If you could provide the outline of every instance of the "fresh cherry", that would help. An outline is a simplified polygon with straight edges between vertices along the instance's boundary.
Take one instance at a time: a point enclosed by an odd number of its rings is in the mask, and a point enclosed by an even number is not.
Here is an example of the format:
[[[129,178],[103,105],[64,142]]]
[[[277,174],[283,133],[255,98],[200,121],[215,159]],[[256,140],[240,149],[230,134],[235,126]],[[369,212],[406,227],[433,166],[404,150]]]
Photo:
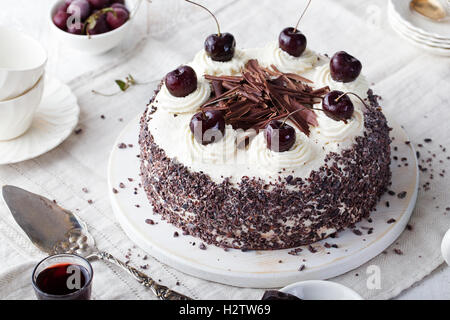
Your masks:
[[[95,35],[105,33],[111,30],[106,20],[106,14],[99,11],[93,15],[89,17],[89,18],[86,22],[86,34],[91,35]]]
[[[168,90],[173,96],[178,97],[184,97],[195,91],[197,88],[197,76],[193,68],[189,66],[181,66],[176,69],[168,73],[165,78],[165,84]]]
[[[261,300],[303,300],[296,296],[288,293],[284,293],[280,291],[276,290],[267,290],[269,291],[265,291],[263,296]]]
[[[194,136],[195,140],[203,145],[206,145],[215,142],[219,140],[224,136],[225,132],[225,121],[223,115],[221,111],[213,110],[202,112],[197,113],[191,118],[190,125],[190,129]]]
[[[307,45],[307,40],[304,34],[295,28],[290,27],[283,29],[279,36],[279,46],[282,50],[295,57],[300,57],[305,50]]]
[[[200,7],[208,12],[214,19],[216,23],[218,32],[214,34],[209,35],[205,40],[204,47],[205,51],[210,58],[214,61],[224,62],[229,61],[233,58],[235,50],[236,42],[233,35],[229,33],[221,33],[219,23],[217,19],[213,13],[207,8],[199,4],[189,0],[185,0],[185,1]]]
[[[206,53],[210,56],[213,61],[217,61],[224,62],[229,61],[233,58],[235,50],[236,43],[235,39],[233,35],[229,33],[223,33],[219,34],[212,34],[207,37],[204,44]]]
[[[82,23],[72,23],[74,24],[70,24],[67,29],[67,32],[70,33],[78,35],[83,35],[84,29],[84,24]]]
[[[111,8],[119,8],[123,9],[129,13],[129,11],[127,7],[123,4],[119,3],[113,3],[111,6]]]
[[[53,17],[52,19],[54,24],[59,28],[62,30],[66,30],[67,28],[67,19],[69,18],[69,14],[63,11],[58,11]]]
[[[334,120],[339,121],[345,121],[351,118],[353,114],[354,110],[354,106],[351,100],[348,95],[340,91],[335,90],[328,93],[324,98],[322,102],[322,109],[328,117]]]
[[[292,56],[296,57],[300,57],[305,50],[307,46],[307,40],[305,35],[298,30],[299,23],[306,12],[308,8],[311,3],[311,0],[309,0],[307,5],[303,11],[297,22],[296,26],[294,28],[288,27],[282,30],[279,36],[279,48]]]
[[[113,12],[107,12],[106,16],[106,20],[110,28],[113,29],[119,28],[121,26],[127,21],[129,17],[129,11],[122,8],[116,7],[112,7]]]
[[[70,15],[76,15],[76,18],[78,18],[82,21],[83,21],[90,15],[91,11],[90,5],[88,1],[86,0],[73,0],[69,5],[67,9],[67,13]]]
[[[101,9],[106,7],[109,6],[110,2],[110,0],[88,0],[91,6],[92,7],[96,9]]]
[[[265,137],[268,148],[273,151],[278,152],[284,152],[290,150],[294,144],[296,139],[296,133],[294,128],[288,124],[284,122],[276,120],[271,120],[267,125],[265,129]]]
[[[350,82],[355,80],[359,75],[362,69],[362,63],[354,57],[343,51],[339,52],[335,53],[331,59],[330,64],[330,71],[332,79],[339,82]]]

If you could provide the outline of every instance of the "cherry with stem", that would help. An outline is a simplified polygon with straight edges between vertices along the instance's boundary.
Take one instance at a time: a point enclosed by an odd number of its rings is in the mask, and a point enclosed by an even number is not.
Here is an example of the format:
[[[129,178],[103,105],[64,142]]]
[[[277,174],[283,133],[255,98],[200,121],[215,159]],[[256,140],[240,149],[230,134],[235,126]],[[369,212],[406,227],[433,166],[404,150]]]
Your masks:
[[[214,19],[217,25],[218,33],[209,35],[205,40],[204,47],[206,53],[213,61],[226,62],[231,60],[234,56],[235,51],[236,43],[235,39],[233,35],[229,33],[223,33],[221,32],[219,23],[216,17],[209,9],[204,6],[190,0],[184,0],[187,2],[195,5],[200,7],[208,12]]]

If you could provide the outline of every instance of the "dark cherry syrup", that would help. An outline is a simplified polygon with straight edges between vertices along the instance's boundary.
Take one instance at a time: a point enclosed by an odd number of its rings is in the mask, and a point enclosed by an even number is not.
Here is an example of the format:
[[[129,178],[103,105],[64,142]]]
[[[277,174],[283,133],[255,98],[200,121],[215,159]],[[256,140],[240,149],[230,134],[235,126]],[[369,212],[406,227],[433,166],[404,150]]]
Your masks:
[[[73,300],[88,300],[90,297],[90,288],[84,288],[90,278],[88,270],[81,265],[68,263],[60,263],[48,267],[39,273],[36,279],[36,286],[44,293],[49,295],[62,296],[73,294]],[[37,298],[46,299],[46,296],[42,295]],[[79,294],[75,294],[74,293],[80,292]]]

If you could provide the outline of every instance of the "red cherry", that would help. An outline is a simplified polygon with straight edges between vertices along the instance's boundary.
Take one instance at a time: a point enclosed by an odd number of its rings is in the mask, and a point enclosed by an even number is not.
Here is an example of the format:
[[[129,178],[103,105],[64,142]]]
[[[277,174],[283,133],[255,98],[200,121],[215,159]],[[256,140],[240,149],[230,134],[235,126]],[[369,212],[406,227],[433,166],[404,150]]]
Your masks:
[[[195,114],[191,119],[190,124],[190,129],[193,134],[196,141],[204,145],[219,141],[225,134],[225,121],[222,112],[215,110],[200,112]]]
[[[326,115],[334,120],[339,121],[345,121],[351,118],[353,114],[354,110],[354,106],[351,100],[348,95],[340,91],[335,90],[328,93],[324,98],[322,104],[322,108]]]
[[[296,140],[296,133],[294,128],[286,123],[281,121],[275,120],[270,121],[265,129],[265,135],[267,146],[270,150],[277,152],[284,152],[290,150],[294,144]]]
[[[176,69],[168,73],[165,78],[165,84],[168,90],[173,96],[178,97],[184,97],[195,91],[197,88],[197,76],[195,72],[192,67],[188,66],[181,66]]]

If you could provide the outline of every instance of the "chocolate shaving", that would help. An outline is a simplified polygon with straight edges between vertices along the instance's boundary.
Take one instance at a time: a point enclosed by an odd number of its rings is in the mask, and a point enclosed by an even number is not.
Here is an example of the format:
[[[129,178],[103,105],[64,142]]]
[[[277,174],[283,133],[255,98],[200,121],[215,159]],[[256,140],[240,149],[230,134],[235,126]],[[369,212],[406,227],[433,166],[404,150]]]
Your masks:
[[[242,72],[242,76],[219,76],[205,75],[205,79],[212,81],[213,97],[201,106],[202,111],[211,110],[223,110],[226,123],[232,125],[234,129],[240,128],[246,130],[251,128],[256,130],[263,129],[270,121],[284,119],[290,115],[290,119],[299,130],[309,136],[310,131],[309,126],[318,126],[316,113],[311,109],[314,104],[320,102],[323,96],[330,91],[328,87],[314,89],[308,85],[313,82],[294,73],[282,73],[274,65],[269,69],[260,66],[257,60],[252,59],[248,61]]]

